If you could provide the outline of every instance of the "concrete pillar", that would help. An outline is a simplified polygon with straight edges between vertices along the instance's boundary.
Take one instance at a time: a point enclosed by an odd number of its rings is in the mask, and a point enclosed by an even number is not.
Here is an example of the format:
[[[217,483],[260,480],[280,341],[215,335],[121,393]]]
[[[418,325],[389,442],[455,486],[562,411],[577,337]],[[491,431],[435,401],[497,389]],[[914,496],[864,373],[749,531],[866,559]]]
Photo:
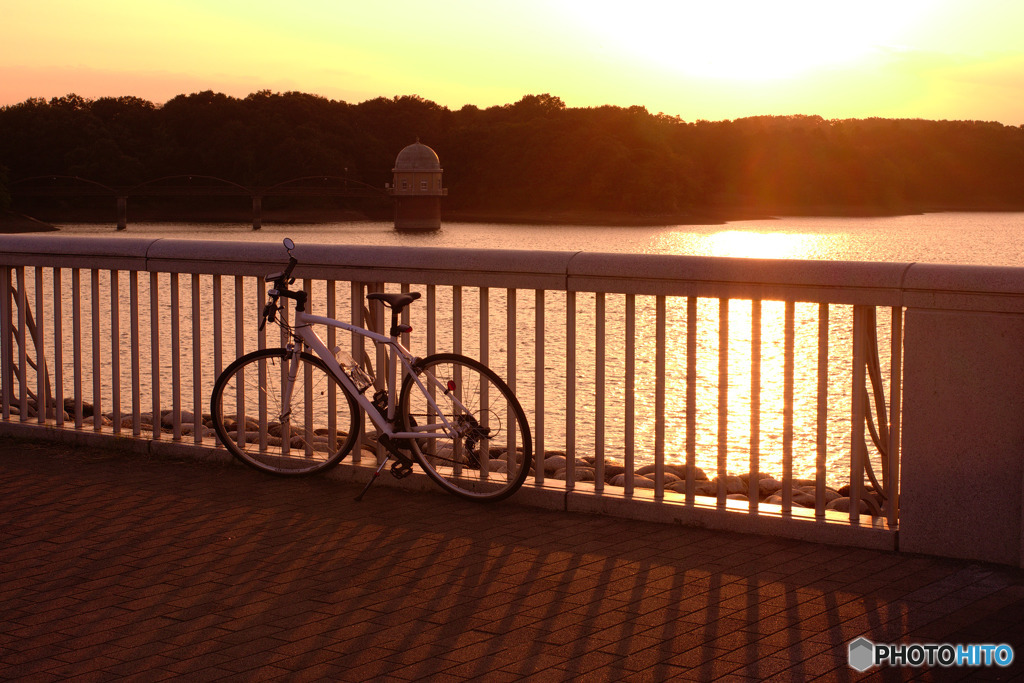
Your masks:
[[[117,223],[116,230],[126,230],[127,225],[126,220],[126,208],[127,196],[117,196]]]
[[[441,226],[440,196],[404,196],[394,195],[394,226],[396,230],[410,230],[414,231],[439,230]]]
[[[1024,566],[1024,336],[1024,286],[1020,273],[1009,273],[1007,269],[969,269],[940,273],[917,265],[908,277],[907,308],[905,321],[900,533],[900,550]],[[934,288],[930,292],[922,291],[926,283]]]

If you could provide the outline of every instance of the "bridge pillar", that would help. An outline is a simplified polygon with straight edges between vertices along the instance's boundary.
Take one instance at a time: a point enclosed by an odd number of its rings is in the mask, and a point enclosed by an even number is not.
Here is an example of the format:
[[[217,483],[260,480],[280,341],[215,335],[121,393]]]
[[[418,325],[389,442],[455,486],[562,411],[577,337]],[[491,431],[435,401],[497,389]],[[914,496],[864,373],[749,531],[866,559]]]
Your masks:
[[[900,550],[1006,564],[1024,567],[1024,380],[1024,273],[1020,268],[916,264],[905,272],[902,288],[905,319],[899,537]]]
[[[116,229],[120,231],[122,230],[126,230],[127,225],[126,218],[126,208],[127,196],[117,196],[117,224]]]
[[[254,195],[252,199],[253,203],[253,230],[260,230],[262,223],[262,197],[259,195]]]

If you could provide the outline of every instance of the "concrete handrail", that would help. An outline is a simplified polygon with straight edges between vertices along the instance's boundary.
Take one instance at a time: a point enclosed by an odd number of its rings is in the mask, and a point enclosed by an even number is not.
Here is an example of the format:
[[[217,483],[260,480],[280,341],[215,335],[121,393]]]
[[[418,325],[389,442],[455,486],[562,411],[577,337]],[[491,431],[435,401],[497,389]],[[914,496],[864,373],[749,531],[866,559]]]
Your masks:
[[[299,244],[294,252],[301,263],[295,274],[302,277],[382,281],[403,279],[429,284],[455,284],[663,295],[750,298],[1000,312],[1024,312],[1024,268],[905,263],[851,262],[610,253]],[[284,262],[283,248],[276,242],[233,241],[45,235],[0,235],[0,260],[6,265],[36,265],[167,272],[261,275],[274,270]]]

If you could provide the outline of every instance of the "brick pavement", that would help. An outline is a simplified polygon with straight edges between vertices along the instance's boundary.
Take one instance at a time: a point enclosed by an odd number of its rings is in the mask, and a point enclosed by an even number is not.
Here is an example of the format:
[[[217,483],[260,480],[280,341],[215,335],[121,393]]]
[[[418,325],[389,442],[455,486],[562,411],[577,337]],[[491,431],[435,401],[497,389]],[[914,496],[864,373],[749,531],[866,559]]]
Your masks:
[[[484,507],[446,496],[375,487],[362,503],[352,502],[357,486],[327,478],[280,480],[236,465],[152,458],[0,438],[0,679],[7,680],[311,680],[658,681],[671,680],[860,680],[847,665],[846,644],[861,635],[877,642],[1009,642],[1020,660],[1009,669],[875,669],[870,676],[881,680],[1024,679],[1024,571],[964,562],[533,509],[509,502]]]

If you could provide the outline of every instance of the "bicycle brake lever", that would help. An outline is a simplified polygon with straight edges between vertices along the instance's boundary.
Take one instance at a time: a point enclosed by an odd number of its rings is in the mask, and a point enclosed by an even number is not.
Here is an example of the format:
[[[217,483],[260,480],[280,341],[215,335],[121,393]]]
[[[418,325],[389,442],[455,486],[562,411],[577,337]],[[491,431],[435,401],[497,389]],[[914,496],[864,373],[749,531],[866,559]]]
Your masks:
[[[276,315],[275,305],[271,302],[268,302],[263,309],[262,319],[259,326],[259,330],[262,331],[265,326],[267,321],[274,322]]]

